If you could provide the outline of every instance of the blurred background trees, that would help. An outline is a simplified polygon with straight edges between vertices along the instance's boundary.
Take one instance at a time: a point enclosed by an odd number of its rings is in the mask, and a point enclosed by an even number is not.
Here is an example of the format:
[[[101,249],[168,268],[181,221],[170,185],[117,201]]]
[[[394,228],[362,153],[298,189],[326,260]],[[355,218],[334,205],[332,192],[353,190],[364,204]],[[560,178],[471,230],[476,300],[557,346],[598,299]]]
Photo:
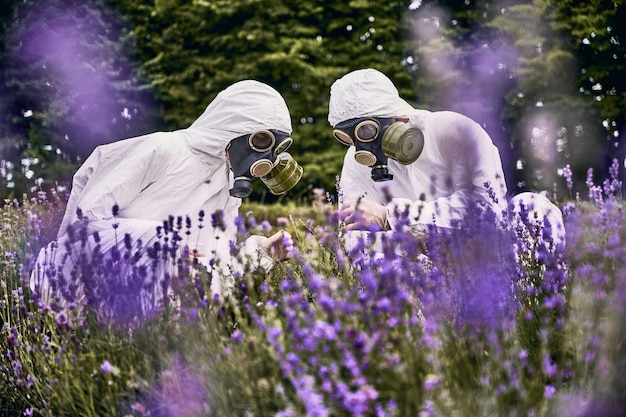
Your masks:
[[[397,85],[402,96],[414,105],[434,110],[450,109],[469,115],[484,126],[500,149],[511,194],[530,189],[569,195],[558,169],[570,163],[580,190],[589,167],[605,177],[612,158],[624,161],[626,87],[623,75],[626,65],[626,0],[585,2],[544,0],[441,1],[211,0],[156,0],[140,2],[129,0],[27,0],[2,2],[0,16],[0,196],[9,197],[41,187],[68,186],[74,171],[97,145],[153,131],[187,128],[219,91],[235,81],[251,77],[270,84],[283,94],[292,114],[294,144],[292,152],[304,167],[303,179],[285,199],[307,199],[311,188],[321,187],[335,194],[335,177],[339,174],[345,149],[333,139],[326,117],[330,85],[335,79],[356,68],[373,67],[385,72]],[[257,185],[252,200],[275,201]]]
[[[138,62],[132,51],[133,40],[123,28],[121,21],[113,10],[100,4],[89,2],[79,3],[67,0],[33,1],[6,3],[2,11],[2,35],[0,81],[0,196],[18,195],[37,185],[44,187],[67,184],[78,165],[98,145],[154,129],[159,126],[158,103],[154,101],[145,81],[140,80]]]

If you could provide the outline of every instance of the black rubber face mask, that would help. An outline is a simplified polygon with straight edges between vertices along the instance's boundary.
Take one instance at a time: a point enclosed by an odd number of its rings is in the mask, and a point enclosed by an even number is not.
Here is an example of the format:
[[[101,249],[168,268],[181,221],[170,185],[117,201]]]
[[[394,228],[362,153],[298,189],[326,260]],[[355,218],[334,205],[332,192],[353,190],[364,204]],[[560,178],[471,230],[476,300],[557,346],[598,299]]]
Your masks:
[[[262,178],[271,173],[279,161],[279,155],[284,154],[288,155],[285,151],[291,146],[293,139],[285,132],[270,129],[256,131],[250,134],[241,136],[231,140],[227,148],[230,165],[234,175],[234,185],[229,191],[231,196],[241,198],[249,196],[252,191],[252,181],[256,178]],[[289,166],[294,169],[293,165],[300,170],[300,175],[295,182],[290,181],[291,187],[299,180],[302,174],[302,169],[294,162]],[[273,193],[276,190],[270,189]]]
[[[388,157],[406,166],[416,161],[423,149],[424,143],[424,136],[420,129],[414,128],[403,122],[392,122],[392,118],[377,118],[371,117],[352,119],[338,123],[333,130],[333,135],[338,141],[347,146],[356,146],[355,161],[372,168],[371,177],[376,182],[392,180],[394,176],[388,172]]]

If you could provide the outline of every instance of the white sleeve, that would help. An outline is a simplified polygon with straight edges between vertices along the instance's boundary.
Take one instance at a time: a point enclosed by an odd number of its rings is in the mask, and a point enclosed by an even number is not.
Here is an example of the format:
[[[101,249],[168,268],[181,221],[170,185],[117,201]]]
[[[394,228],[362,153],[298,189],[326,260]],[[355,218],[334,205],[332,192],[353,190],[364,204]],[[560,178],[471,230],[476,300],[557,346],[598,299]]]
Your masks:
[[[240,204],[237,198],[230,198],[226,210],[225,219],[227,231],[226,232],[229,240],[228,245],[228,255],[224,258],[230,261],[229,269],[232,273],[241,275],[245,272],[247,268],[257,269],[261,268],[267,272],[273,267],[274,262],[271,256],[264,251],[262,244],[269,238],[259,235],[252,235],[247,237],[240,244],[235,241],[243,237],[237,234],[236,222],[244,220],[239,215],[239,208]],[[238,247],[237,258],[230,256],[230,247],[233,243]]]
[[[526,219],[522,219],[524,224],[539,225],[543,231],[546,226],[546,219],[550,224],[550,230],[553,241],[557,244],[565,244],[566,238],[563,216],[561,210],[545,196],[541,194],[532,192],[524,192],[514,196],[511,200],[512,211],[518,216],[522,215],[524,209],[526,213]]]
[[[92,221],[112,218],[112,206],[117,205],[121,213],[126,206],[138,196],[141,191],[160,176],[167,168],[169,161],[169,154],[164,146],[149,146],[144,142],[143,146],[126,147],[126,153],[120,156],[119,152],[109,152],[106,147],[98,147],[76,174],[75,180],[81,187],[80,194],[76,198],[76,207],[81,209],[84,215]]]
[[[59,238],[65,234],[69,225],[73,223],[76,219],[76,211],[78,207],[78,202],[89,179],[94,170],[93,163],[93,157],[89,157],[76,172],[73,177],[72,187],[65,211],[58,233],[57,238]]]
[[[427,202],[395,198],[388,206],[388,220],[391,226],[395,227],[403,216],[407,215],[412,229],[422,224],[434,224],[440,227],[455,227],[464,217],[469,204],[475,204],[494,210],[498,215],[506,209],[506,187],[499,152],[486,132],[474,121],[457,113],[447,112],[438,112],[432,137],[437,147],[440,163],[448,167],[450,177],[445,180],[449,183],[450,194]]]
[[[271,256],[264,251],[262,245],[268,238],[264,236],[256,235],[248,236],[241,244],[237,241],[240,236],[237,229],[237,221],[242,221],[238,213],[240,202],[235,198],[229,198],[223,212],[223,229],[218,226],[213,229],[213,238],[201,252],[204,256],[198,259],[199,263],[205,266],[212,275],[212,282],[211,289],[212,295],[219,294],[222,298],[231,292],[239,277],[248,271],[261,269],[268,273],[275,263]]]
[[[267,237],[257,235],[253,235],[246,239],[242,244],[238,246],[237,256],[230,256],[230,241],[228,246],[221,245],[216,252],[216,264],[212,264],[209,257],[202,257],[198,258],[198,262],[205,267],[212,273],[211,290],[211,296],[219,295],[222,299],[227,295],[231,293],[236,283],[236,277],[241,276],[248,270],[247,266],[253,270],[261,269],[268,273],[275,263],[271,256],[264,251],[262,244]]]
[[[240,252],[243,256],[243,259],[250,261],[250,266],[254,269],[262,269],[266,272],[269,272],[275,263],[273,259],[262,247],[263,243],[269,239],[267,237],[260,235],[252,235],[244,241],[240,248]]]

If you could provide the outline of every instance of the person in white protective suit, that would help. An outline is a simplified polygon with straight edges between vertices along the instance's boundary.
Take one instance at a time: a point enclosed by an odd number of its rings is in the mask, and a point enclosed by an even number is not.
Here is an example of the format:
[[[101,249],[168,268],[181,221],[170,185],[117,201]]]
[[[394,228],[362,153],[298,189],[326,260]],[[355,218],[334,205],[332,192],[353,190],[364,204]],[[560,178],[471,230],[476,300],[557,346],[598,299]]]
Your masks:
[[[460,224],[470,203],[493,211],[500,216],[507,208],[507,190],[499,152],[489,136],[481,126],[466,116],[452,111],[432,111],[416,109],[400,97],[397,89],[387,76],[375,69],[361,69],[348,73],[331,85],[328,120],[333,129],[334,138],[350,148],[346,153],[339,183],[339,201],[340,217],[344,222],[348,231],[376,228],[383,230],[396,229],[401,214],[408,213],[409,231],[418,236],[424,236],[428,225],[450,228]],[[541,198],[541,209],[551,211],[558,222],[560,218],[560,210],[546,199]],[[348,234],[348,244],[361,232]],[[562,222],[552,227],[562,228]]]
[[[188,128],[170,132],[159,132],[98,146],[74,175],[72,190],[58,234],[58,239],[40,252],[35,270],[31,277],[31,287],[38,291],[48,287],[49,270],[55,267],[68,278],[80,243],[74,231],[86,222],[88,235],[97,232],[102,253],[121,243],[128,234],[133,242],[141,241],[146,248],[158,237],[157,228],[171,216],[192,219],[193,225],[181,243],[196,253],[207,267],[218,268],[221,280],[214,277],[211,290],[215,294],[220,294],[233,284],[228,278],[243,266],[233,259],[229,250],[237,235],[236,219],[242,198],[250,194],[252,180],[260,177],[274,194],[282,194],[295,185],[302,175],[302,168],[285,151],[292,142],[290,135],[292,129],[289,111],[283,97],[271,86],[252,80],[245,80],[233,84],[219,93],[200,116]],[[254,267],[269,270],[276,261],[283,261],[290,257],[291,237],[283,230],[269,237],[254,235],[241,244],[239,253],[250,259]],[[202,228],[195,227],[201,211],[206,216]],[[139,263],[150,264],[151,260],[145,252]],[[210,221],[214,213],[221,214],[221,221]]]

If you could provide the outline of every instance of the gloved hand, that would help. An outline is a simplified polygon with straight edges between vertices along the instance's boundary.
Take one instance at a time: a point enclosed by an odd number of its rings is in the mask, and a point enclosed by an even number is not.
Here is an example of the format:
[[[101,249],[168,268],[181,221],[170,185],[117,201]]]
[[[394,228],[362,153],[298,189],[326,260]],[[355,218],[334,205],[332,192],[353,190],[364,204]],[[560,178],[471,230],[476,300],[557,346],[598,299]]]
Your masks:
[[[339,216],[345,223],[347,230],[367,229],[371,224],[377,224],[382,230],[386,230],[390,227],[387,221],[387,208],[364,198],[361,198],[355,201],[351,201],[344,204],[340,211]]]
[[[282,230],[264,240],[261,244],[262,249],[276,262],[281,262],[291,258],[293,253],[293,243],[291,235],[286,231]]]

